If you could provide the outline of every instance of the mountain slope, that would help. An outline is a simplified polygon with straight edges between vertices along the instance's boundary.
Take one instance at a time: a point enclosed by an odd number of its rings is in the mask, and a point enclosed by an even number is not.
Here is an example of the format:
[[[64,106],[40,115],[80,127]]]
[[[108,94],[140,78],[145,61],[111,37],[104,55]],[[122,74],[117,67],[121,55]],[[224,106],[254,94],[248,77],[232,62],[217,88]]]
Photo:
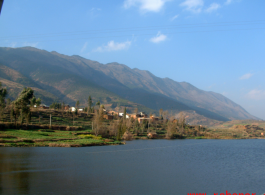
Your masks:
[[[162,108],[165,110],[172,110],[178,112],[184,110],[193,110],[200,114],[213,119],[218,120],[238,119],[255,118],[248,113],[241,107],[222,95],[212,92],[208,92],[198,89],[190,84],[183,82],[179,83],[167,78],[163,79],[155,76],[149,72],[136,69],[131,69],[127,66],[116,63],[112,63],[104,65],[97,62],[86,59],[79,56],[68,56],[60,54],[56,52],[49,52],[30,47],[22,48],[0,48],[0,62],[24,75],[31,80],[33,80],[38,87],[55,95],[64,101],[74,103],[78,98],[83,103],[91,93],[97,98],[103,100],[109,97],[117,103],[121,97],[130,101],[138,103],[155,110]]]
[[[118,106],[122,112],[122,108],[119,107],[127,107],[128,111],[133,111],[133,109],[137,107],[142,110],[149,113],[155,113],[155,111],[142,105],[126,100],[121,98],[115,94],[97,85],[92,82],[79,77],[66,71],[62,69],[56,69],[54,70],[46,65],[45,67],[39,66],[32,67],[29,60],[27,63],[30,67],[24,64],[22,66],[20,61],[16,63],[12,63],[12,67],[17,67],[17,69],[23,68],[23,72],[27,74],[27,76],[23,75],[17,71],[9,67],[0,64],[0,81],[8,90],[8,98],[15,99],[24,87],[30,87],[34,90],[36,98],[40,97],[45,104],[50,104],[55,101],[63,101],[73,106],[74,106],[76,101],[79,100],[83,106],[86,106],[87,99],[90,94],[93,99],[94,103],[100,99],[100,102],[105,104],[105,108],[114,109]]]
[[[110,63],[105,65],[89,60],[83,58],[79,56],[72,56],[67,58],[73,62],[77,61],[81,64],[86,65],[93,69],[101,72],[112,79],[115,80],[131,89],[144,91],[154,94],[158,94],[163,95],[177,101],[178,103],[182,103],[187,105],[191,108],[197,111],[202,109],[210,111],[227,118],[236,119],[244,119],[249,118],[258,119],[251,115],[245,110],[240,106],[235,103],[222,95],[212,92],[207,92],[199,89],[186,82],[178,82],[171,80],[173,79],[165,78],[164,79],[154,76],[151,72],[137,69],[131,69],[124,65],[116,63]],[[110,87],[110,90],[114,91],[120,95],[124,97],[129,98],[128,96],[124,96],[123,90],[117,91]]]

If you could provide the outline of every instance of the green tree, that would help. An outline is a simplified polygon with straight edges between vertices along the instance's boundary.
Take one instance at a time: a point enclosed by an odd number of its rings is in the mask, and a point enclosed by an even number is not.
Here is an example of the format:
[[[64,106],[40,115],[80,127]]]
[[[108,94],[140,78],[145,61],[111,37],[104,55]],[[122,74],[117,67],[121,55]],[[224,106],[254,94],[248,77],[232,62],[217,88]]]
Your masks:
[[[11,100],[9,97],[6,102],[6,105],[9,106],[10,106],[12,101]]]
[[[50,105],[50,109],[61,109],[62,106],[61,103],[54,102],[55,103],[53,103]]]
[[[65,103],[63,101],[61,109],[64,111],[65,109]]]
[[[123,120],[120,120],[118,126],[117,138],[115,138],[119,141],[120,141],[124,133],[125,132],[123,127],[124,125],[122,121]]]
[[[88,101],[88,111],[86,112],[91,113],[92,111],[92,100],[91,96],[89,96]]]
[[[37,107],[40,106],[41,102],[41,99],[39,97],[36,101],[36,105]]]
[[[100,106],[100,102],[99,100],[96,104],[96,105]]]
[[[138,135],[139,131],[140,124],[139,123],[137,117],[134,122],[134,128],[133,126],[134,130],[134,133]]]
[[[126,120],[126,107],[124,108],[123,119]]]
[[[29,106],[33,97],[34,97],[34,91],[30,88],[24,88],[18,97],[14,102],[15,108],[20,114],[20,120],[23,125],[23,121],[25,117],[26,118],[28,123],[29,119],[28,121],[30,114],[30,108]]]
[[[14,115],[14,110],[13,106],[11,106],[10,113],[10,121],[12,124]]]
[[[2,88],[2,84],[0,81],[0,106],[1,110],[3,108],[5,108],[5,98],[7,94],[7,92],[6,88]]]
[[[76,104],[76,108],[78,111],[80,103],[79,100],[77,100]]]
[[[33,107],[34,107],[34,106],[36,103],[36,97],[33,97],[30,102],[30,106]]]

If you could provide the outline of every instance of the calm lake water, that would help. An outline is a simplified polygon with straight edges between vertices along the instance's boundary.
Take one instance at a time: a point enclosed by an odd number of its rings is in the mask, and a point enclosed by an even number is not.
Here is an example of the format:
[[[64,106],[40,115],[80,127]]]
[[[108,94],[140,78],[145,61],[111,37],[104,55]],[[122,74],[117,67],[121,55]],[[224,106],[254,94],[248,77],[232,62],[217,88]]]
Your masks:
[[[260,195],[265,193],[265,140],[149,140],[131,141],[122,146],[111,146],[76,148],[0,148],[0,194],[30,194],[34,195],[43,194],[102,194],[141,195],[158,194],[187,195],[187,193],[205,193],[213,195],[215,193],[225,193],[226,189],[230,193],[254,193]]]

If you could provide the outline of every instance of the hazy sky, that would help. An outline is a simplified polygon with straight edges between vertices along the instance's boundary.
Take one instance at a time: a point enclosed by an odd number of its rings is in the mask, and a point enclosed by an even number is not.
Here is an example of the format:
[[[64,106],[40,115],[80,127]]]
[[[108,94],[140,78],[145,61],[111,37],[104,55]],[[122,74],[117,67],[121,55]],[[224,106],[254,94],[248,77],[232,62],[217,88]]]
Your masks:
[[[186,81],[203,90],[217,92],[222,94],[244,107],[247,111],[256,116],[265,119],[265,14],[265,0],[130,0],[80,0],[76,1],[54,0],[5,0],[0,18],[0,47],[13,47],[32,46],[50,51],[55,51],[68,55],[79,55],[103,63],[116,62],[121,63],[133,68],[148,70],[159,77],[168,77],[176,81]]]

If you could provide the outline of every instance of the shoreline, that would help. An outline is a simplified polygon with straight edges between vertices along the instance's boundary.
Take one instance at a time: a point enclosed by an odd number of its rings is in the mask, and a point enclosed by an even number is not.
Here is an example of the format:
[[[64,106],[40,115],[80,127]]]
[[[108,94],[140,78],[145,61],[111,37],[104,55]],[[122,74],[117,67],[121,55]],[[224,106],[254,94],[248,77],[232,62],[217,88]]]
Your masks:
[[[164,137],[157,138],[155,139],[151,139],[145,136],[139,137],[135,137],[131,140],[116,141],[113,139],[104,138],[90,134],[87,132],[80,132],[76,133],[63,131],[53,131],[49,133],[58,133],[57,138],[47,138],[42,139],[38,138],[33,134],[38,134],[44,136],[50,136],[47,134],[43,134],[43,131],[39,130],[39,131],[13,130],[7,130],[5,131],[0,131],[0,147],[82,147],[103,146],[120,145],[124,145],[127,143],[124,141],[143,140],[159,140],[163,139],[168,140],[174,140],[197,139],[201,139],[224,140],[230,140],[253,139],[265,139],[262,137],[253,137],[245,138],[247,137],[237,138],[228,137],[224,138],[212,138],[200,136],[201,137],[188,137],[168,139]],[[22,133],[26,132],[24,138],[17,136],[11,135],[7,135],[7,132],[15,134]],[[59,138],[58,137],[63,135],[69,137]]]

